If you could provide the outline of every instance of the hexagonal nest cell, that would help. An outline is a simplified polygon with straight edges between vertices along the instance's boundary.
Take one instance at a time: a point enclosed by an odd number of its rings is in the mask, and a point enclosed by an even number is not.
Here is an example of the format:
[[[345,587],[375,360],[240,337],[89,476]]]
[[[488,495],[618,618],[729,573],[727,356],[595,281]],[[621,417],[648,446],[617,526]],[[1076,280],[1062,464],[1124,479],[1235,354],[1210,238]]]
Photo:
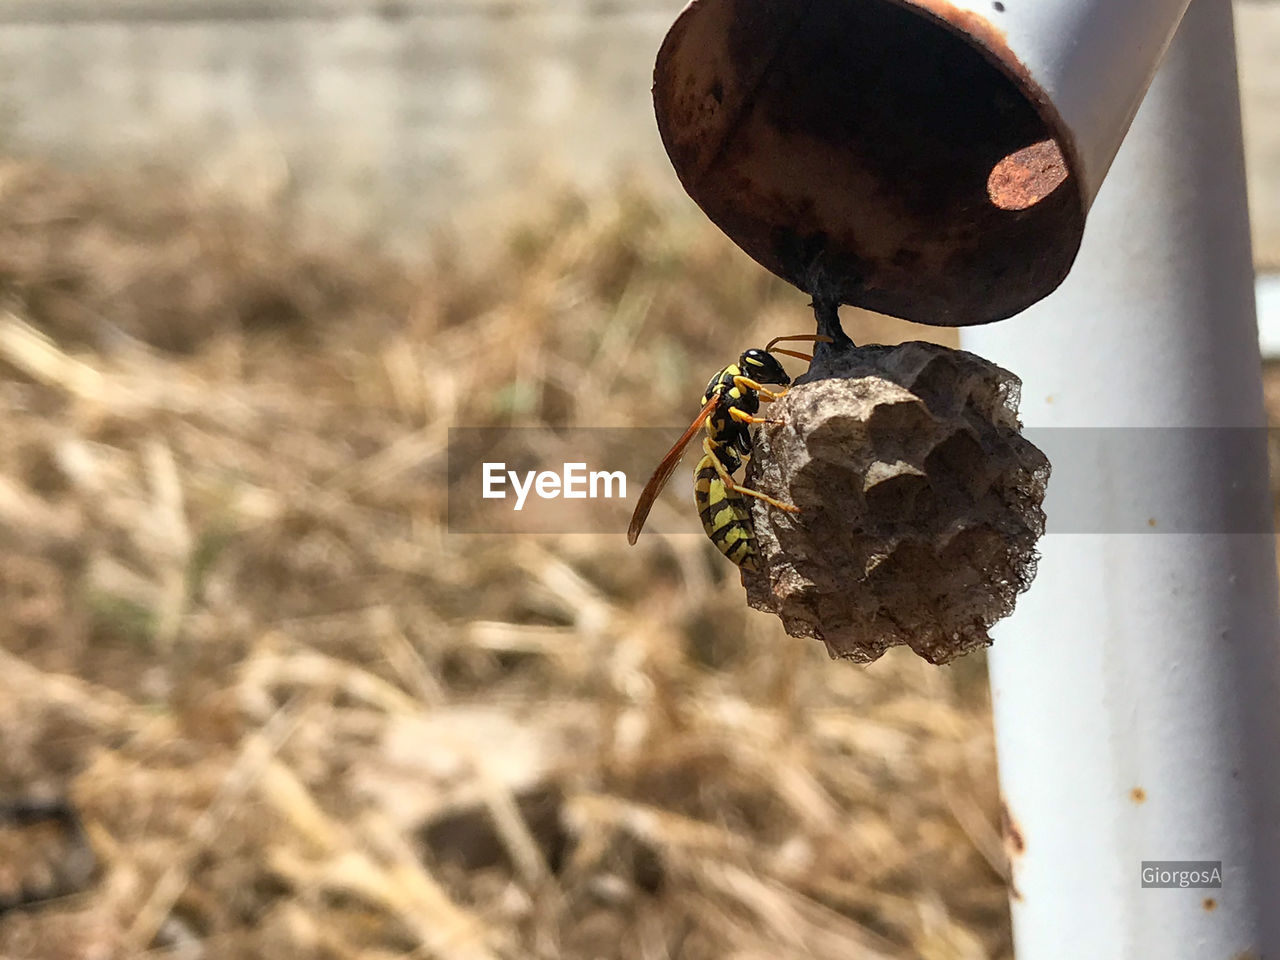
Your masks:
[[[832,656],[870,662],[895,645],[905,644],[929,662],[943,663],[990,642],[989,628],[1012,611],[1017,595],[1030,585],[1038,557],[1035,547],[1046,526],[1042,503],[1051,466],[1044,454],[1021,435],[1017,412],[1021,383],[1015,375],[973,354],[923,342],[856,347],[846,342],[820,346],[812,367],[768,413],[783,422],[759,430],[746,485],[801,508],[793,515],[751,501],[761,557],[759,573],[743,572],[750,605],[780,616],[789,635],[822,639]]]

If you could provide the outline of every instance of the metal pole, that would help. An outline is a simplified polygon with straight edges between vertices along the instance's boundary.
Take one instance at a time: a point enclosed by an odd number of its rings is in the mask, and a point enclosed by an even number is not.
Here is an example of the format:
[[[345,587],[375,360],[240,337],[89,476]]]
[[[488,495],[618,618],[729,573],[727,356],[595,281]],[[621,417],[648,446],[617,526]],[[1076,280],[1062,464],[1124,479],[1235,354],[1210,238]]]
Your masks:
[[[962,330],[963,346],[1014,370],[1024,379],[1023,414],[1028,427],[1251,427],[1250,440],[1227,467],[1191,450],[1171,464],[1166,483],[1124,494],[1152,503],[1152,533],[1049,534],[1037,580],[998,635],[990,659],[1001,783],[1009,818],[1015,939],[1019,959],[1228,960],[1280,956],[1280,631],[1273,535],[1257,533],[1159,533],[1159,517],[1172,511],[1208,531],[1222,513],[1248,514],[1255,531],[1269,530],[1270,503],[1255,482],[1247,504],[1227,477],[1264,477],[1267,466],[1230,1],[1194,0],[1090,214],[1079,259],[1060,290],[1012,321]],[[1222,860],[1222,889],[1142,889],[1139,866],[1143,860]],[[1056,508],[1071,498],[1051,483],[1046,507],[1052,531]]]

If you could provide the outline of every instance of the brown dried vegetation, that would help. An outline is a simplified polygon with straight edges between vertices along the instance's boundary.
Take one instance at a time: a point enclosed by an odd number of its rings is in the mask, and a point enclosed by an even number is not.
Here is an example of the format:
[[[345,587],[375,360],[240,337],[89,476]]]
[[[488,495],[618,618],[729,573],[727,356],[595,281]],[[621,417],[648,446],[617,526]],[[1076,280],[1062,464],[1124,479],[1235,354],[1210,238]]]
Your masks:
[[[41,958],[134,956],[378,958],[976,958],[1009,956],[1006,887],[981,660],[938,670],[896,650],[870,669],[829,662],[819,643],[786,639],[775,619],[746,609],[736,573],[702,537],[648,537],[634,550],[619,536],[461,537],[443,529],[447,426],[456,423],[672,424],[688,417],[727,340],[745,345],[808,322],[803,298],[750,263],[705,225],[666,218],[635,196],[588,206],[572,200],[480,261],[441,241],[412,267],[339,242],[299,238],[282,211],[248,212],[164,178],[82,181],[23,164],[0,166],[0,641],[0,795],[68,793],[83,817],[100,869],[86,892],[0,917],[0,956]],[[864,320],[854,337],[889,339],[913,335]]]

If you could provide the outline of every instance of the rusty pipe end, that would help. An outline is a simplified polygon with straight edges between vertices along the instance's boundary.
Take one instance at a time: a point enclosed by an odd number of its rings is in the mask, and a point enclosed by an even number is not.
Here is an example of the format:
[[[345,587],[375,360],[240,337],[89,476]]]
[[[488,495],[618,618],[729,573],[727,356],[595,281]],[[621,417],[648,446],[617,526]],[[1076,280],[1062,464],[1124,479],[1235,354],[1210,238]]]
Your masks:
[[[807,292],[829,294],[846,303],[919,322],[950,326],[980,324],[1011,316],[1050,293],[1066,276],[1080,244],[1087,205],[1068,132],[991,22],[940,0],[694,0],[673,26],[660,50],[655,68],[654,101],[660,133],[679,179],[700,208],[755,260]]]

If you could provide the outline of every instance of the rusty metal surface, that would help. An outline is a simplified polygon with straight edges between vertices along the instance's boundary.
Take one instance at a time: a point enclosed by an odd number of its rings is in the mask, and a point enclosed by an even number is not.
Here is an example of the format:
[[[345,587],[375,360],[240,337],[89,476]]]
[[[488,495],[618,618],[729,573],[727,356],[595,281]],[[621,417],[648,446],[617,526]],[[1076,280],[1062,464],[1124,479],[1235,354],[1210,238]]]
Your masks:
[[[1008,210],[1020,210],[1029,208],[1048,196],[1064,182],[1069,174],[1064,157],[1054,140],[1045,140],[1009,155],[994,167],[988,180],[988,196],[995,206]]]
[[[1083,229],[1085,204],[1071,171],[1073,151],[1040,94],[990,22],[938,0],[922,0],[928,11],[885,0],[696,0],[679,18],[660,49],[653,94],[661,137],[683,186],[709,217],[759,263],[803,289],[833,294],[843,302],[924,323],[958,326],[994,321],[1017,313],[1058,286],[1073,261]]]

